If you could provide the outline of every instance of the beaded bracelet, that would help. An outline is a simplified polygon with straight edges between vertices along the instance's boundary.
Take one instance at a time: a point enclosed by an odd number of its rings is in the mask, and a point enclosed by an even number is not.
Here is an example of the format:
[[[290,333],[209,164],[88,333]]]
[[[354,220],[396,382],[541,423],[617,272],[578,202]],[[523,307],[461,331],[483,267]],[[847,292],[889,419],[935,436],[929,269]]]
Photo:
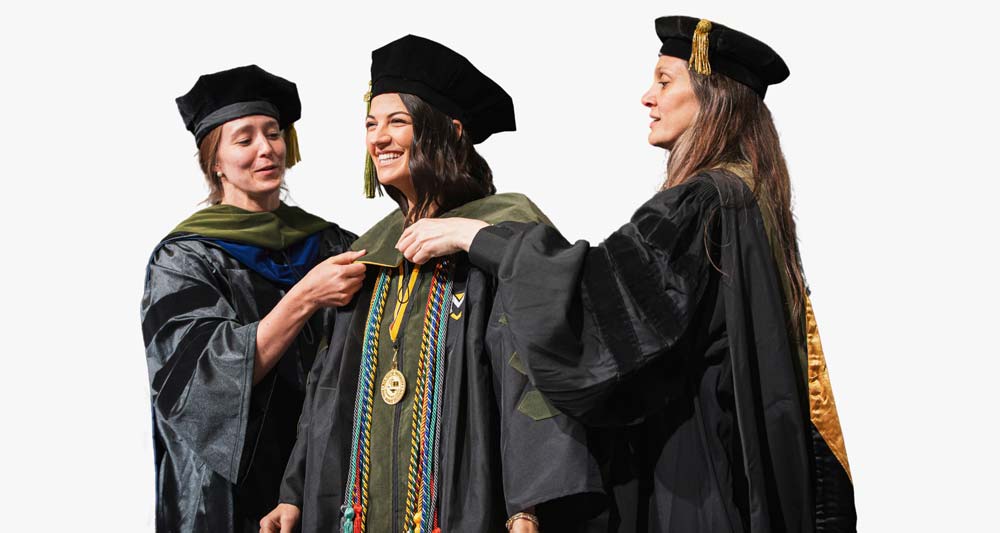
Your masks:
[[[533,523],[536,527],[540,527],[539,522],[536,516],[532,514],[524,512],[519,512],[510,517],[506,522],[506,529],[510,531],[515,521],[522,519],[528,520]]]

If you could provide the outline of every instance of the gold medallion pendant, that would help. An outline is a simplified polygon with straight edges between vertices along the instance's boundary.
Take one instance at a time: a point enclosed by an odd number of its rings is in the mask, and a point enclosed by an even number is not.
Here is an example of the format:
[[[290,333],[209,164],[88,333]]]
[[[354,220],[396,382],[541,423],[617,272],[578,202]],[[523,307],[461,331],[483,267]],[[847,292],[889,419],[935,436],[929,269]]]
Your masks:
[[[403,398],[406,388],[406,381],[404,375],[398,370],[394,368],[386,374],[387,375],[383,378],[380,389],[382,398],[385,403],[389,405],[395,405]]]

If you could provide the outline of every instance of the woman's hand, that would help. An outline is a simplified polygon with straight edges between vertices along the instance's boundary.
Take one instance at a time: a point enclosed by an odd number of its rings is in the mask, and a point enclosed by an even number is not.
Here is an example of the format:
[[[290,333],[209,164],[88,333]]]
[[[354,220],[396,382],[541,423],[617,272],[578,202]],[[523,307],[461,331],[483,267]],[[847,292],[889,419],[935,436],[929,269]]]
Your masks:
[[[348,251],[327,259],[313,267],[293,288],[301,299],[314,309],[326,307],[339,307],[348,304],[363,283],[366,265],[353,262],[364,255],[365,251],[354,252]]]
[[[479,220],[460,218],[444,218],[440,219],[426,218],[418,221],[405,230],[395,246],[404,256],[408,260],[417,264],[422,264],[433,258],[452,254],[461,251],[468,251],[471,244],[478,231],[490,224]]]
[[[343,253],[327,259],[313,267],[278,303],[260,322],[257,329],[253,384],[259,383],[283,355],[295,337],[318,308],[341,306],[348,304],[364,282],[365,264],[351,264],[358,258],[364,255],[364,251]]]
[[[301,516],[301,511],[297,506],[289,504],[282,503],[259,521],[260,533],[292,533],[299,521]]]
[[[534,523],[527,519],[518,519],[512,523],[510,531],[512,533],[539,533],[539,529]]]

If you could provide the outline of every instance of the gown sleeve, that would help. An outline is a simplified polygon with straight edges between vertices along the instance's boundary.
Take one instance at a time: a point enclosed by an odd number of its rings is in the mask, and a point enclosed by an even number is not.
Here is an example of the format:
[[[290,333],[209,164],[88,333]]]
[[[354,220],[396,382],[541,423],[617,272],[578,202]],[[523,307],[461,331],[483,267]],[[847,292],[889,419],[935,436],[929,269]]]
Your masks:
[[[301,510],[303,506],[303,495],[306,476],[306,461],[308,449],[310,424],[312,420],[315,391],[318,381],[318,377],[322,371],[323,363],[329,358],[324,350],[321,356],[317,359],[309,373],[307,380],[305,397],[297,425],[296,440],[285,469],[279,491],[279,503],[285,503],[295,505]]]
[[[258,322],[241,323],[230,287],[223,272],[192,244],[183,241],[164,244],[154,254],[148,267],[141,309],[142,326],[150,377],[154,416],[158,418],[165,430],[174,433],[161,438],[179,440],[189,447],[214,471],[234,484],[238,482],[249,416]]]
[[[694,180],[658,193],[636,211],[632,219],[595,248],[583,240],[571,245],[555,228],[539,224],[506,223],[485,228],[476,237],[469,252],[472,263],[498,277],[498,299],[519,357],[524,363],[532,382],[557,409],[594,426],[614,426],[638,422],[663,399],[663,372],[643,372],[649,365],[667,363],[698,309],[714,267],[707,250],[714,237],[711,221],[720,204],[718,190],[708,180]]]
[[[288,503],[303,509],[303,497],[309,440],[309,432],[313,414],[315,392],[324,363],[330,357],[326,349],[321,349],[307,376],[305,396],[297,426],[295,443],[285,468],[279,491],[279,503]],[[358,238],[356,234],[335,226],[326,232],[329,250],[328,257],[340,254],[349,249],[351,243]],[[324,332],[328,338],[331,332]]]
[[[585,427],[556,410],[529,381],[523,364],[516,350],[504,307],[494,305],[486,332],[485,343],[492,370],[500,417],[500,442],[503,483],[508,515],[534,507],[546,530],[553,529],[555,523],[567,528],[570,521],[582,521],[602,510],[603,504],[600,471],[588,448]]]

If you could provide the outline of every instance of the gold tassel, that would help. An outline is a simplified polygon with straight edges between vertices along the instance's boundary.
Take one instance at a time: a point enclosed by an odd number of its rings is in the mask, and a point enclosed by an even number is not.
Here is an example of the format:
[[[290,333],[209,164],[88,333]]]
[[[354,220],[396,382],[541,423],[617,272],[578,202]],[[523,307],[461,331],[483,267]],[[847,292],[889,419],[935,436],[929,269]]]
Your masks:
[[[709,60],[709,33],[712,28],[712,22],[706,19],[701,19],[697,25],[692,40],[692,49],[689,61],[689,68],[703,75],[711,75],[712,72]]]
[[[383,196],[381,188],[377,187],[377,179],[376,172],[373,161],[366,147],[365,154],[364,185],[364,189],[365,197],[369,199],[374,198],[377,189],[379,196]],[[370,80],[368,90],[364,95],[364,99],[366,103],[366,116],[370,113],[371,103],[371,90],[372,84]]]
[[[284,136],[286,145],[285,164],[286,169],[292,167],[297,163],[301,161],[301,155],[296,131],[293,123],[288,126],[284,132]]]

